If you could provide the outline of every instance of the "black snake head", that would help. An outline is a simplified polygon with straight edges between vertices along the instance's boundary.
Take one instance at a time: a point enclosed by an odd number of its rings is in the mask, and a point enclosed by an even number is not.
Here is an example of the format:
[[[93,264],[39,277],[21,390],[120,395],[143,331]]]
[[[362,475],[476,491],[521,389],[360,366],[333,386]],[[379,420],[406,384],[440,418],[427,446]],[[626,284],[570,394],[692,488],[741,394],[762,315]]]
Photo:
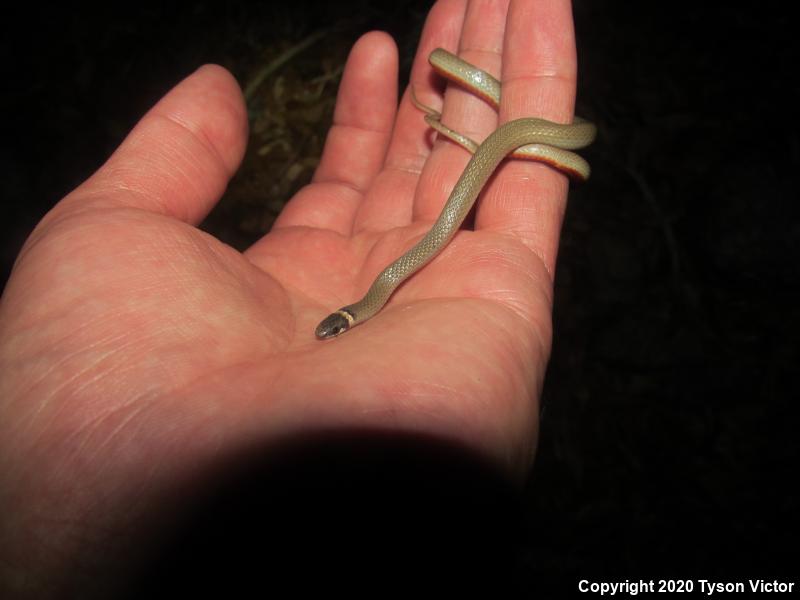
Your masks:
[[[317,327],[315,331],[316,337],[319,339],[333,338],[348,330],[353,320],[353,316],[348,312],[343,310],[339,310],[331,314],[322,321]]]

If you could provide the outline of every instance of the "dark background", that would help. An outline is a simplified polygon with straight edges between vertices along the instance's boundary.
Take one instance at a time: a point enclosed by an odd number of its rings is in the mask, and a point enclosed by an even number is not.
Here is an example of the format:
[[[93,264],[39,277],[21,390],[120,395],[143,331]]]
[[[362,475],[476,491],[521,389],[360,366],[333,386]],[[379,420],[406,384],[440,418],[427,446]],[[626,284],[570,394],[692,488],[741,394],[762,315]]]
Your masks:
[[[542,432],[538,457],[524,494],[513,561],[525,590],[570,589],[582,577],[746,579],[797,576],[791,545],[797,537],[797,427],[798,237],[800,226],[796,178],[800,167],[800,142],[796,123],[798,54],[790,19],[762,3],[718,8],[705,4],[584,1],[574,3],[580,63],[578,113],[599,124],[599,140],[585,154],[594,168],[591,182],[573,189],[564,227],[556,282],[554,347],[543,397]],[[283,202],[311,176],[328,127],[340,70],[350,46],[362,32],[377,28],[389,31],[399,43],[406,77],[428,2],[404,0],[378,11],[367,1],[321,3],[299,0],[279,7],[197,2],[190,9],[126,5],[126,13],[50,8],[5,19],[0,130],[0,269],[4,282],[22,243],[41,216],[62,196],[96,170],[143,113],[175,83],[206,61],[228,67],[244,87],[267,67],[272,70],[248,100],[252,136],[245,164],[203,228],[241,250],[268,230]]]

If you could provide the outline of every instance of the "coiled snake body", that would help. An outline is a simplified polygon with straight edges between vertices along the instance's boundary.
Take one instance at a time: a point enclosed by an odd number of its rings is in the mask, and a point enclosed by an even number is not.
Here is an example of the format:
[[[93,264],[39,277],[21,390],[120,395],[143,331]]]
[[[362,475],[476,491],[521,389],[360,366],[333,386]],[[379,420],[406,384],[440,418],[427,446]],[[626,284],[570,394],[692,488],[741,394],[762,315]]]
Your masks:
[[[414,104],[428,113],[424,120],[438,131],[471,151],[473,155],[454,187],[438,218],[426,235],[409,250],[382,271],[361,300],[341,308],[324,319],[316,329],[316,336],[321,339],[332,338],[378,313],[398,286],[432,259],[448,244],[458,230],[490,176],[502,160],[513,152],[512,156],[544,162],[576,179],[586,180],[590,172],[588,162],[569,150],[584,147],[593,141],[596,131],[594,125],[578,118],[571,124],[560,124],[537,118],[522,118],[505,123],[488,136],[480,145],[441,124],[438,113],[414,100]],[[500,83],[490,75],[444,50],[438,49],[432,52],[429,59],[435,70],[448,78],[473,91],[497,106],[500,98]]]

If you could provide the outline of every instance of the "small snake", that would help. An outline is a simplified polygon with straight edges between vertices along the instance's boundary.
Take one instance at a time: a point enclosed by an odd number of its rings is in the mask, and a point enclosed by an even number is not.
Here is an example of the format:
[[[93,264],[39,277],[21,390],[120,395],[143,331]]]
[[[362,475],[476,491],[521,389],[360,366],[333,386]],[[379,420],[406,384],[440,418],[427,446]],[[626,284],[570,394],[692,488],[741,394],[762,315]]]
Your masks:
[[[423,238],[408,251],[383,270],[360,301],[341,308],[324,319],[316,329],[316,336],[320,339],[332,338],[365,321],[379,312],[399,285],[435,257],[454,237],[488,179],[502,160],[508,155],[543,162],[578,180],[588,179],[590,171],[588,163],[582,158],[568,150],[585,147],[593,141],[596,133],[595,126],[579,118],[569,125],[555,123],[539,118],[521,118],[505,123],[488,136],[480,145],[443,125],[438,112],[421,104],[414,98],[412,88],[412,102],[426,113],[425,121],[439,132],[469,150],[473,155],[456,183],[437,220]],[[429,57],[430,63],[437,72],[475,93],[497,108],[500,101],[500,82],[489,74],[442,49],[435,49]]]

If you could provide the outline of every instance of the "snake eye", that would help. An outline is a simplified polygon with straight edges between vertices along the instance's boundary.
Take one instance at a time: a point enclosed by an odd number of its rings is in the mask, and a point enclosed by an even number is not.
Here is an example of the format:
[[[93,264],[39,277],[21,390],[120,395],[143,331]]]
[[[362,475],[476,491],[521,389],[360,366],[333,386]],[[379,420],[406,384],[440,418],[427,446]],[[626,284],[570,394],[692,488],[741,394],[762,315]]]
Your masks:
[[[348,319],[338,311],[325,318],[317,327],[315,333],[318,339],[323,339],[332,338],[337,336],[345,331],[349,329],[350,323]]]

